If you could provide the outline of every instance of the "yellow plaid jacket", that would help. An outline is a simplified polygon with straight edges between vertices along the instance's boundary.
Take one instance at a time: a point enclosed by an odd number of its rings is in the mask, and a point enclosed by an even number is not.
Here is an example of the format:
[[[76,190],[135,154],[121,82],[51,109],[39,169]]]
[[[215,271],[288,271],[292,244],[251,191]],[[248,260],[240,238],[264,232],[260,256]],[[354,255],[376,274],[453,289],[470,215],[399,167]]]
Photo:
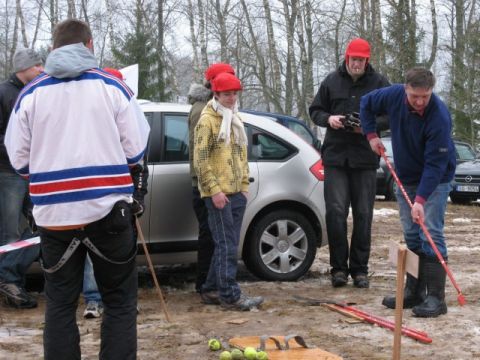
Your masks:
[[[248,183],[249,172],[247,156],[247,149],[246,145],[239,145],[234,142],[233,130],[230,135],[232,139],[228,145],[223,141],[218,141],[218,136],[223,117],[213,109],[210,101],[205,107],[195,128],[194,137],[194,157],[193,161],[196,173],[198,177],[198,185],[200,193],[202,197],[210,197],[221,191],[228,195],[244,191],[248,191],[249,181]]]

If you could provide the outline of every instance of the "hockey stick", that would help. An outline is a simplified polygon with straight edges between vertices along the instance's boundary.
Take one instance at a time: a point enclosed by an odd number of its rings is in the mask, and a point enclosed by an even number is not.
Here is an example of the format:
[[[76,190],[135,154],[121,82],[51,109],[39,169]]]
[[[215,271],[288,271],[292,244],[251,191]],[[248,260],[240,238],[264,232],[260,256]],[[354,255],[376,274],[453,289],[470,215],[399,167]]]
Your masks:
[[[151,259],[144,237],[139,221],[137,217],[135,217],[135,222],[138,234],[142,243],[142,244],[147,261],[149,268],[153,278],[158,295],[160,300],[161,306],[164,312],[167,322],[171,322],[170,316],[161,290]]]
[[[424,220],[419,220],[418,224],[419,224],[423,231],[427,239],[448,276],[456,290],[458,294],[457,298],[459,305],[463,306],[466,303],[465,298],[460,289],[454,278],[443,257],[439,251],[423,221]],[[401,182],[387,157],[383,148],[381,148],[380,151],[382,157],[395,180],[403,195],[405,199],[412,209],[413,205]]]

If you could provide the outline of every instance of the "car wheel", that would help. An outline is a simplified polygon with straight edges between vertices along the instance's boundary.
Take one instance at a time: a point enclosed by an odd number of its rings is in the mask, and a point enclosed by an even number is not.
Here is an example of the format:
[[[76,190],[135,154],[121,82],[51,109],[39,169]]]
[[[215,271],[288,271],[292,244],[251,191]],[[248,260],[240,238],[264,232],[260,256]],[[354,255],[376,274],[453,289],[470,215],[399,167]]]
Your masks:
[[[471,203],[469,202],[473,201],[477,199],[473,199],[462,197],[458,197],[454,195],[450,195],[450,198],[453,204],[465,205]]]
[[[394,180],[392,176],[389,181],[386,187],[385,200],[388,201],[396,201],[396,196],[394,188]]]
[[[265,280],[280,281],[291,281],[296,280],[307,272],[314,260],[316,253],[316,235],[312,226],[305,216],[297,212],[288,210],[278,210],[267,214],[255,222],[249,234],[244,254],[244,261],[249,270],[257,276]]]

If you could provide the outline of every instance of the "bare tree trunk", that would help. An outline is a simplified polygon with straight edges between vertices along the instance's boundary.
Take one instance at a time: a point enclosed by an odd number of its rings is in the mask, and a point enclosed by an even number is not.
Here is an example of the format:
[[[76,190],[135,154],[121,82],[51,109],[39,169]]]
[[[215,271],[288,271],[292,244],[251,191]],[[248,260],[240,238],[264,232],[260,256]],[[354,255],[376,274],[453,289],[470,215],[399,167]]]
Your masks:
[[[13,56],[16,50],[16,48],[18,40],[18,26],[19,20],[18,11],[17,9],[16,14],[14,24],[13,32],[12,45],[10,53],[9,64],[12,64],[13,62]]]
[[[297,9],[297,27],[296,25],[298,40],[298,44],[300,51],[300,57],[301,77],[302,85],[300,88],[298,85],[298,70],[295,71],[296,76],[297,80],[297,90],[296,88],[297,96],[296,100],[298,111],[297,117],[304,119],[308,118],[307,104],[306,87],[308,80],[308,66],[309,60],[307,57],[306,40],[305,42],[304,34],[306,34],[305,25],[303,21],[305,17],[305,13],[303,8],[301,9]]]
[[[67,0],[67,17],[68,19],[77,18],[76,12],[75,1],[73,0]]]
[[[43,8],[43,0],[40,0],[38,6],[37,18],[36,19],[34,34],[31,45],[33,49],[35,46],[36,42],[40,25],[41,21],[42,12]]]
[[[166,93],[165,75],[164,77],[165,70],[165,66],[164,37],[164,0],[157,0],[157,27],[158,31],[156,48],[157,52],[157,73],[159,92],[160,101],[166,101]]]
[[[220,55],[222,62],[228,62],[228,56],[227,52],[228,46],[227,42],[228,40],[226,24],[227,14],[227,10],[229,5],[229,1],[227,0],[223,10],[221,6],[220,0],[215,0],[215,6],[216,16],[219,28],[220,46]]]
[[[346,0],[343,0],[342,6],[341,8],[340,15],[335,25],[335,39],[334,43],[335,49],[335,61],[337,68],[340,64],[341,49],[340,39],[339,41],[341,27],[344,18],[346,5]]]
[[[50,0],[50,8],[49,6],[50,14],[50,23],[51,35],[53,39],[54,28],[58,22],[58,0]]]
[[[250,41],[249,43],[252,48],[252,51],[255,57],[257,62],[257,66],[253,67],[252,70],[259,81],[261,86],[261,90],[266,101],[272,103],[277,112],[283,112],[282,109],[281,103],[279,98],[279,94],[272,94],[270,86],[268,85],[268,81],[266,72],[266,68],[264,56],[259,48],[258,44],[248,10],[245,0],[240,0],[240,3],[243,9],[243,15],[245,18],[247,25],[248,31],[250,35]]]
[[[85,22],[90,26],[90,20],[88,14],[88,10],[87,12],[88,5],[86,1],[84,0],[82,0],[81,3],[82,10]]]
[[[305,69],[304,85],[305,91],[305,101],[308,105],[311,104],[315,95],[314,91],[313,68],[313,61],[314,63],[313,54],[313,38],[312,15],[312,5],[311,0],[307,0],[305,3],[304,13],[305,21],[305,31],[307,47]]]
[[[378,71],[384,73],[386,66],[386,58],[385,49],[382,32],[381,12],[380,5],[380,0],[371,0],[372,20],[372,30],[371,28],[372,36],[372,48],[373,58],[378,67]]]
[[[276,42],[274,32],[270,6],[269,0],[263,0],[263,6],[265,14],[266,25],[267,29],[268,51],[268,58],[271,64],[272,72],[272,88],[274,93],[281,94],[282,90],[281,74],[280,67],[281,67],[276,47]]]
[[[285,114],[292,114],[293,108],[294,91],[298,98],[299,93],[297,72],[294,49],[294,41],[295,25],[297,14],[297,0],[281,0],[283,5],[286,28],[287,44],[287,63],[285,73]],[[292,10],[290,15],[290,10],[289,5],[291,5]]]
[[[9,39],[10,21],[10,17],[8,11],[8,0],[5,0],[5,20],[3,24],[4,28],[3,39],[4,45],[2,57],[3,57],[3,74],[2,78],[4,79],[7,78],[10,71],[9,54]]]
[[[436,57],[437,48],[438,44],[438,29],[436,17],[435,0],[430,0],[430,7],[432,23],[432,43],[430,55],[429,59],[425,62],[425,67],[430,68],[432,67]]]
[[[207,51],[206,32],[205,14],[203,2],[202,0],[197,0],[199,15],[199,30],[200,48],[201,58],[202,64],[205,69],[207,68],[209,64]]]
[[[28,49],[29,45],[26,32],[25,21],[20,0],[16,0],[16,15],[18,18],[20,23],[20,27],[22,36],[23,46]]]
[[[195,12],[192,0],[188,0],[187,12],[187,16],[189,20],[189,26],[191,41],[193,58],[194,82],[200,82],[202,78],[201,71],[201,65],[199,60],[198,49],[198,42],[196,33],[195,28]]]

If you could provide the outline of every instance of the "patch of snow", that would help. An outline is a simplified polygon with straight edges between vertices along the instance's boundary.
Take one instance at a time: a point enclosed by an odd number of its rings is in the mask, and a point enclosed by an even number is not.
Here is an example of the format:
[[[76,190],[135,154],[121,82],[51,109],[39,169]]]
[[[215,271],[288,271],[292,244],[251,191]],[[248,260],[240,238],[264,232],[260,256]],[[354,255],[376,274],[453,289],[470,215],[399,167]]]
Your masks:
[[[391,216],[396,215],[398,214],[398,210],[386,208],[383,208],[379,209],[374,209],[374,216]]]
[[[455,218],[451,220],[453,221],[451,222],[456,223],[471,223],[471,219],[467,218]]]

